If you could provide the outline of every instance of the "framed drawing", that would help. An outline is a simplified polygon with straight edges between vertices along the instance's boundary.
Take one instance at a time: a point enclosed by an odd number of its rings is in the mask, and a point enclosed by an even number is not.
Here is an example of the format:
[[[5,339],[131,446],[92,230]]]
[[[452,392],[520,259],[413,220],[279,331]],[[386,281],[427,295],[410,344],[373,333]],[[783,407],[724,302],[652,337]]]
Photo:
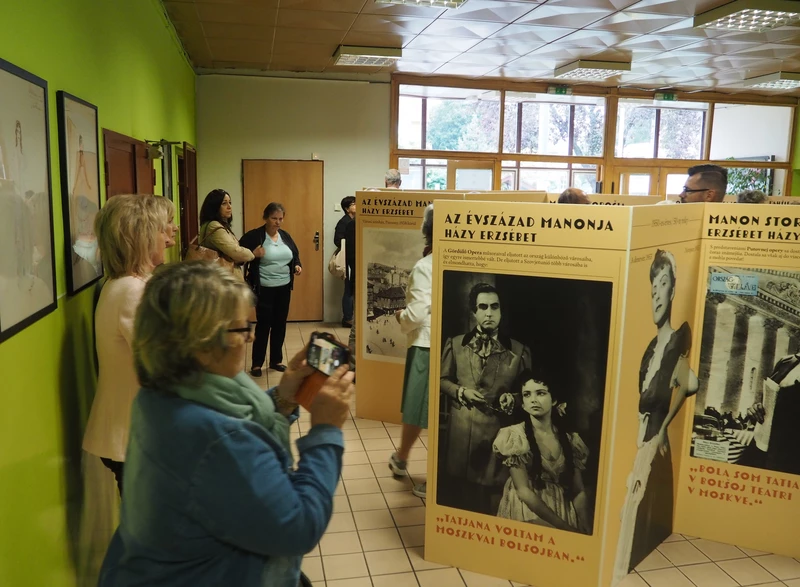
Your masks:
[[[49,131],[48,90],[46,81],[0,58],[0,252],[0,343],[54,310],[57,306],[53,229]]]
[[[59,138],[59,149],[61,164],[61,179],[68,294],[73,295],[88,287],[102,277],[103,270],[99,255],[97,239],[94,230],[94,220],[100,208],[99,168],[98,147],[98,115],[96,106],[60,90],[57,95]]]

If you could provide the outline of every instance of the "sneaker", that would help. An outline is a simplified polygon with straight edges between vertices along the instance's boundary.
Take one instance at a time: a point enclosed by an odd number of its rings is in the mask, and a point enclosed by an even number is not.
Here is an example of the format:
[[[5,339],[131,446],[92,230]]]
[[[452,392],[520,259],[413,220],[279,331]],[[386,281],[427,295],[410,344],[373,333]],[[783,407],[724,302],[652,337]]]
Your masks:
[[[388,464],[389,468],[395,476],[401,477],[405,477],[408,475],[407,468],[407,463],[398,459],[397,453],[393,453],[390,458]]]
[[[422,483],[414,486],[412,490],[412,493],[419,498],[426,499],[426,483]]]

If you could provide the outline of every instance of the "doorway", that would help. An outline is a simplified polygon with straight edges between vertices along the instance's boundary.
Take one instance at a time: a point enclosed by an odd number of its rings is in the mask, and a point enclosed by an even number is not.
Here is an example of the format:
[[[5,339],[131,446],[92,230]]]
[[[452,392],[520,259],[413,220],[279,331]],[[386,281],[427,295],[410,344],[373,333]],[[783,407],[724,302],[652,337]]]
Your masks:
[[[155,174],[152,161],[148,156],[148,145],[144,142],[136,139],[107,129],[103,129],[106,192],[107,198],[122,194],[153,194],[155,186]]]
[[[243,224],[245,232],[263,225],[263,211],[270,202],[276,201],[282,204],[286,210],[283,229],[290,234],[298,247],[303,269],[303,274],[295,279],[288,321],[323,321],[323,247],[324,239],[323,220],[324,202],[323,179],[323,161],[259,160],[243,160]]]
[[[185,256],[188,245],[197,237],[199,229],[199,219],[197,185],[197,160],[196,149],[188,143],[184,142],[183,149],[178,151],[178,173],[179,215],[181,246],[181,258]]]

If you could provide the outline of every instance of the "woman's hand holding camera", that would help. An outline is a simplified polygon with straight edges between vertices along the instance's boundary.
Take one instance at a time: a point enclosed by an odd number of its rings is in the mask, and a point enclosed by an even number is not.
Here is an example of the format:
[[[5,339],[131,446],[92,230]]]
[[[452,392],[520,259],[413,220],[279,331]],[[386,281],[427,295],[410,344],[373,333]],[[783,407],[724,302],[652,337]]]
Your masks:
[[[337,369],[322,386],[311,404],[311,426],[322,425],[326,424],[341,428],[348,418],[350,406],[349,401],[354,390],[353,380],[354,374],[348,371],[349,367],[345,365]]]

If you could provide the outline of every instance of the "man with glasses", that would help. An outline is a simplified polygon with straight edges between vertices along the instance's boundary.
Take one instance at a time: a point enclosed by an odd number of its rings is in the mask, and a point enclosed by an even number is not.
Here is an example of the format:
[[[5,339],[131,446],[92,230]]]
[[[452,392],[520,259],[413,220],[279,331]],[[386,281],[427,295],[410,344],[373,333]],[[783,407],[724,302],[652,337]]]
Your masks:
[[[507,414],[511,413],[514,406],[513,387],[518,376],[531,366],[531,352],[527,346],[500,333],[499,329],[502,316],[500,297],[496,288],[486,283],[478,283],[470,290],[469,307],[475,318],[475,327],[467,333],[450,338],[444,344],[441,362],[441,393],[448,398],[449,410],[447,414],[447,442],[439,444],[444,451],[440,453],[437,504],[495,516],[509,471],[492,452],[492,444]]]
[[[691,167],[688,171],[689,176],[681,193],[680,198],[682,203],[709,202],[722,202],[727,190],[728,178],[728,170],[716,165],[704,164]]]

